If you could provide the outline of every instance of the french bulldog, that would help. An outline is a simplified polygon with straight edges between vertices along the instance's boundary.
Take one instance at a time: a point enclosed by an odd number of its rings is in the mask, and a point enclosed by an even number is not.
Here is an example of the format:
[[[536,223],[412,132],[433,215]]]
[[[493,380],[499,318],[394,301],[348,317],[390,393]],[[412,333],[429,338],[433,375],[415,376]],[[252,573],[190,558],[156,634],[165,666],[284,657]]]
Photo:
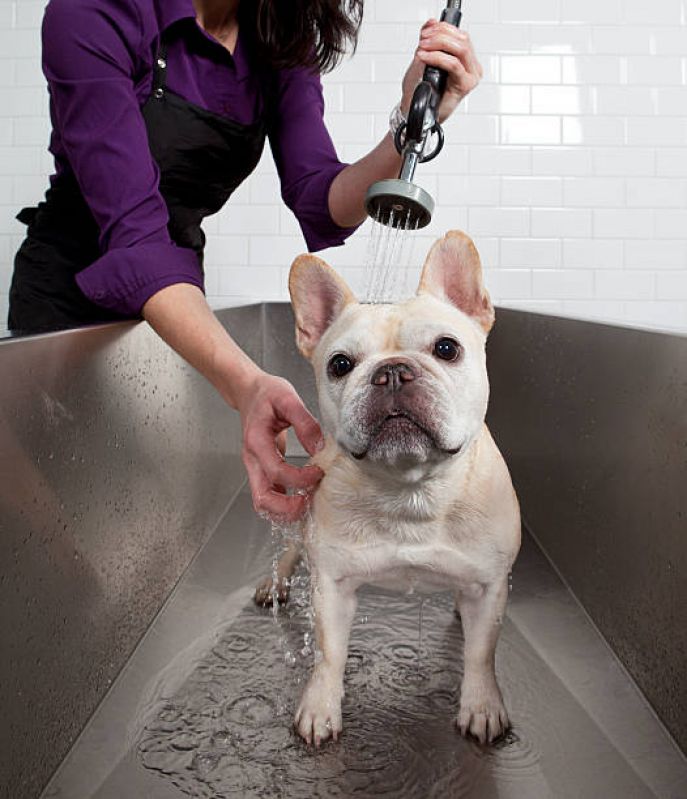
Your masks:
[[[464,632],[464,673],[456,722],[460,732],[483,743],[495,741],[508,727],[509,721],[495,673],[495,650],[508,595],[508,576],[520,546],[520,513],[508,469],[485,423],[489,389],[484,345],[494,321],[494,308],[482,281],[481,261],[472,241],[462,232],[452,231],[431,246],[416,295],[407,301],[386,305],[360,304],[341,278],[317,256],[301,255],[292,264],[289,285],[296,321],[297,346],[315,370],[326,447],[313,459],[324,471],[300,539],[283,554],[277,570],[277,586],[268,578],[256,591],[256,602],[286,601],[289,581],[304,547],[310,569],[318,658],[297,709],[294,727],[306,742],[318,745],[330,737],[336,740],[342,729],[343,676],[358,587],[367,583],[407,591],[412,587],[425,592],[453,589]]]

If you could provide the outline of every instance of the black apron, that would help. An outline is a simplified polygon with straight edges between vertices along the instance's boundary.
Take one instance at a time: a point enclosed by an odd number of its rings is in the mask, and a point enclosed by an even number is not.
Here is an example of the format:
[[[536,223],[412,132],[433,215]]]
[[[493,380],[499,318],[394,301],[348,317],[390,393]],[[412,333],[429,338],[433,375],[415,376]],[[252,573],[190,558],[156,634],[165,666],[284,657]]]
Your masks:
[[[266,131],[265,110],[254,124],[243,125],[208,111],[183,99],[167,90],[167,51],[172,32],[167,30],[162,37],[156,61],[152,91],[142,108],[151,152],[160,169],[159,189],[169,211],[169,234],[177,245],[195,250],[202,276],[205,236],[200,226],[203,218],[220,210],[237,187],[255,169],[263,150]],[[64,173],[55,179],[38,208],[24,208],[16,217],[28,226],[27,236],[17,254],[10,292],[8,326],[14,333],[34,333],[131,318],[94,304],[82,293],[75,280],[75,275],[101,257],[98,227],[72,172]]]

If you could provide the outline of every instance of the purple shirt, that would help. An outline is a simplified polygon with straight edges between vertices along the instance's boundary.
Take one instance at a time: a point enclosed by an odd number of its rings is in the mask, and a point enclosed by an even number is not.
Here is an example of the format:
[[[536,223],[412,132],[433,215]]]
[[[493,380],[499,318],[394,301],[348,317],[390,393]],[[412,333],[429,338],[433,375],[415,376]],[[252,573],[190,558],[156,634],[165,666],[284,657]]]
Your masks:
[[[57,175],[72,170],[100,229],[101,257],[77,275],[76,280],[84,294],[99,305],[129,315],[138,315],[147,300],[165,286],[182,282],[204,288],[195,252],[175,245],[169,237],[167,207],[158,189],[159,169],[151,156],[141,107],[150,94],[160,33],[177,20],[196,17],[192,0],[50,0],[43,23],[43,67],[49,86],[53,131],[49,150],[54,154]],[[328,209],[329,187],[344,165],[337,156],[323,120],[324,105],[320,78],[303,68],[275,72],[278,108],[268,134],[280,179],[282,196],[297,218],[310,251],[341,244],[356,228],[340,228],[332,219]],[[240,32],[233,58],[224,47],[203,32],[208,47],[193,48],[181,37],[169,47],[167,85],[170,91],[199,106],[245,125],[254,121],[262,111],[263,99],[251,55]]]

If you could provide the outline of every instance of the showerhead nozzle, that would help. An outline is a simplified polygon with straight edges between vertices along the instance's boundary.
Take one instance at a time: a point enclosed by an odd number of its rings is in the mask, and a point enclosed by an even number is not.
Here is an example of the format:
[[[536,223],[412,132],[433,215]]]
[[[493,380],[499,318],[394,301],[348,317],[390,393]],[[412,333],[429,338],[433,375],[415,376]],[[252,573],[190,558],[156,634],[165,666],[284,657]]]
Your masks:
[[[365,200],[365,207],[369,216],[387,226],[396,228],[415,229],[424,228],[431,220],[434,209],[434,201],[427,192],[412,182],[417,165],[433,159],[443,149],[444,135],[438,118],[438,109],[448,76],[446,70],[426,64],[421,80],[415,88],[406,119],[395,127],[392,120],[393,141],[397,151],[402,157],[400,173],[397,179],[388,179],[375,182],[368,189]],[[443,22],[459,27],[461,20],[461,0],[450,0],[441,17]],[[437,140],[429,151],[426,146],[434,134]]]
[[[434,202],[431,196],[423,189],[408,181],[400,179],[388,179],[374,182],[369,188],[366,195],[365,204],[368,215],[383,224],[397,228],[418,229],[427,226],[431,220],[434,209]]]

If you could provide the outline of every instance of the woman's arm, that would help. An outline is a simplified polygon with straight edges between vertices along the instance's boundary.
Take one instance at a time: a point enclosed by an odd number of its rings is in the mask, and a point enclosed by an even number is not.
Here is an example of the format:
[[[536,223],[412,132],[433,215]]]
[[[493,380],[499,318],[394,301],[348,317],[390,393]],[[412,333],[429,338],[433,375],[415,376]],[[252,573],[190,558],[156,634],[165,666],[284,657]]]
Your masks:
[[[336,176],[331,185],[328,198],[330,214],[336,223],[343,227],[352,227],[364,221],[367,216],[364,204],[367,189],[373,182],[388,178],[398,178],[401,162],[401,158],[397,151],[391,134],[387,133],[380,143],[369,153],[354,163],[349,165]]]
[[[54,127],[52,150],[72,170],[99,229],[101,257],[76,274],[76,281],[83,293],[96,304],[129,316],[138,316],[143,304],[152,294],[170,284],[184,282],[202,287],[202,277],[194,251],[172,245],[168,230],[169,213],[158,188],[159,169],[153,160],[135,86],[144,55],[143,39],[153,35],[150,29],[152,22],[141,19],[140,3],[106,0],[50,0],[43,22],[43,67],[49,86],[51,115]]]
[[[313,456],[322,444],[322,435],[318,424],[306,409],[293,388],[286,380],[265,373],[239,348],[216,318],[199,289],[188,284],[175,284],[158,291],[143,305],[143,316],[159,335],[214,386],[230,406],[238,410],[241,416],[243,431],[243,460],[247,470],[256,511],[269,514],[283,521],[290,521],[301,515],[307,504],[307,497],[299,494],[287,497],[280,486],[309,490],[322,478],[322,471],[316,466],[297,468],[286,463],[277,445],[277,437],[292,425],[305,450]]]
[[[416,85],[421,79],[425,66],[430,65],[444,69],[448,74],[446,88],[439,107],[439,120],[443,121],[454,111],[458,104],[479,82],[482,76],[482,71],[467,33],[447,23],[430,20],[421,29],[420,41],[412,62],[403,79],[401,109],[406,116]],[[366,217],[364,201],[368,187],[375,181],[398,176],[401,160],[390,134],[386,134],[382,141],[369,153],[361,159],[343,169],[334,179],[330,187],[328,199],[330,213],[334,221],[342,227],[351,227],[360,224]]]
[[[102,256],[75,277],[84,294],[96,303],[131,316],[143,315],[160,336],[212,383],[230,405],[240,411],[243,428],[243,457],[247,468],[256,509],[287,519],[300,515],[307,501],[303,496],[286,497],[278,486],[309,489],[321,478],[321,471],[313,467],[301,470],[286,464],[277,446],[285,429],[293,425],[304,447],[313,454],[322,433],[288,382],[263,373],[233,342],[209,308],[201,292],[202,278],[195,251],[173,245],[168,232],[168,211],[158,187],[159,171],[150,152],[146,129],[135,91],[135,80],[145,49],[142,44],[145,22],[139,18],[139,3],[114,1],[98,3],[87,0],[51,0],[43,24],[44,68],[50,85],[51,105],[57,140],[77,178],[83,194],[99,226]]]

